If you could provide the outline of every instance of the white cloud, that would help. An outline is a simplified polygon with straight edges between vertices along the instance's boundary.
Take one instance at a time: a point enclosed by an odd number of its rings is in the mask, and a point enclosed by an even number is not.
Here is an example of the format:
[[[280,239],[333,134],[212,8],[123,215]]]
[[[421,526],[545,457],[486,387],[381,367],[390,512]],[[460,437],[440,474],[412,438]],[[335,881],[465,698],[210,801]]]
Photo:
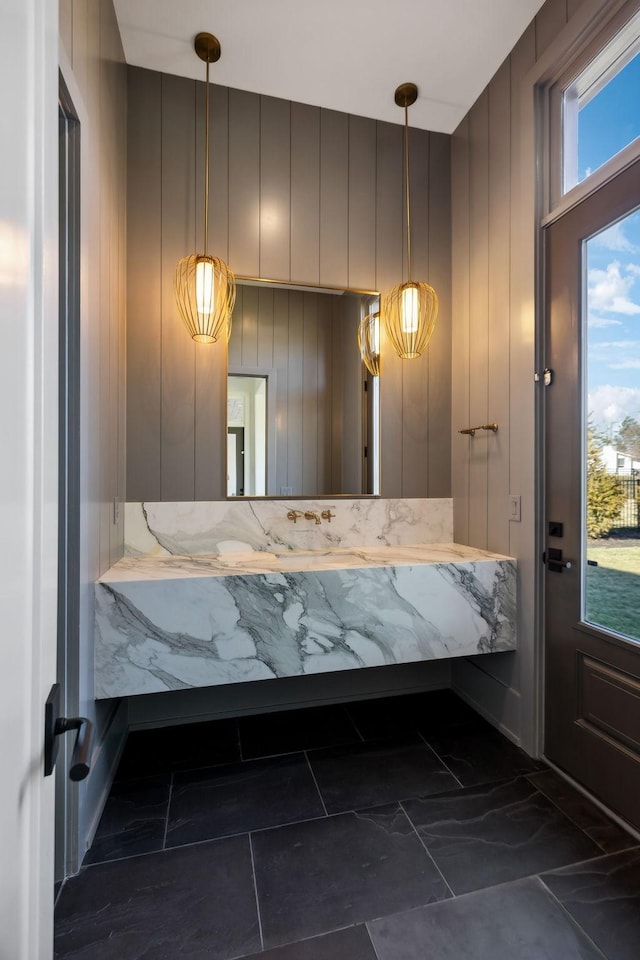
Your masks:
[[[640,359],[628,358],[629,359],[622,360],[618,362],[613,362],[608,365],[610,369],[620,370],[631,369],[640,369]]]
[[[631,241],[626,235],[622,223],[616,223],[603,231],[591,240],[592,243],[611,251],[620,252],[635,253],[640,252],[640,248]]]
[[[620,387],[609,385],[604,385],[599,387],[588,396],[588,409],[593,418],[595,424],[606,427],[616,427],[627,416],[640,420],[640,388]]]
[[[640,304],[635,303],[630,297],[630,291],[635,282],[635,269],[624,268],[626,276],[623,275],[621,265],[617,260],[607,265],[606,270],[591,268],[588,273],[589,293],[589,309],[597,312],[614,313],[626,315],[635,315],[640,314]]]
[[[592,328],[604,328],[614,326],[623,326],[622,321],[609,318],[589,316],[588,321],[588,326]]]

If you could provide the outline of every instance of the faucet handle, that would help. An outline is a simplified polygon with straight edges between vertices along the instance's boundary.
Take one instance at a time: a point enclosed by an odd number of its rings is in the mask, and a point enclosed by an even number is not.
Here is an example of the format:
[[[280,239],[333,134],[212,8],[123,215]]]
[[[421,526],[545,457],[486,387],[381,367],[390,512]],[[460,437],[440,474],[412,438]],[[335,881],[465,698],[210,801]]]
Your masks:
[[[327,520],[330,524],[332,516],[333,517],[335,517],[335,514],[330,511],[332,510],[325,510],[321,512],[322,519],[323,519]]]
[[[287,519],[296,523],[298,517],[302,517],[303,513],[294,509],[290,509],[287,514]]]

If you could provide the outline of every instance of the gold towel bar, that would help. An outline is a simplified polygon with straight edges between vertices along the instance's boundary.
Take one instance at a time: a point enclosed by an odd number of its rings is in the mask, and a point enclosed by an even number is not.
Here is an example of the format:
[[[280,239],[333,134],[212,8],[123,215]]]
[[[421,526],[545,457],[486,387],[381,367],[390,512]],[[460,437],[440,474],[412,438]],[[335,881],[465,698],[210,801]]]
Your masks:
[[[484,424],[468,428],[459,430],[458,433],[468,435],[475,436],[476,431],[481,430],[491,431],[495,433],[498,431],[498,424],[494,422],[488,424]]]

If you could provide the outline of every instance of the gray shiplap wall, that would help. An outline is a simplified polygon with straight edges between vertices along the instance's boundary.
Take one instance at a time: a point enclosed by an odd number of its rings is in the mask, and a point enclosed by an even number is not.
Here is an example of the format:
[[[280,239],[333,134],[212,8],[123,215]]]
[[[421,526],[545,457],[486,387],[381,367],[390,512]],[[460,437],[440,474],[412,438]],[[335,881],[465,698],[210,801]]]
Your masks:
[[[95,735],[94,757],[90,776],[80,784],[68,787],[68,829],[74,831],[80,862],[96,826],[113,774],[113,765],[126,733],[126,710],[122,704],[97,704],[93,698],[93,582],[124,554],[123,510],[114,512],[114,498],[124,499],[125,469],[126,182],[126,67],[112,0],[61,0],[59,10],[62,72],[80,119],[81,179],[81,428],[80,632],[77,647],[71,637],[67,667],[67,691],[70,709],[93,720]],[[80,863],[67,865],[72,872]]]
[[[582,6],[580,0],[548,0],[452,136],[453,369],[455,387],[452,400],[452,465],[455,541],[517,557],[519,566],[519,652],[457,662],[452,669],[453,685],[491,719],[531,751],[536,747],[536,671],[539,654],[535,632],[536,598],[535,400],[533,375],[536,368],[535,289],[533,263],[522,266],[521,234],[534,224],[522,224],[523,210],[528,217],[534,203],[534,154],[522,154],[522,144],[534,144],[532,112],[523,117],[523,104],[534,99],[531,72],[566,26],[565,50],[579,38],[580,25],[567,26]],[[458,435],[460,427],[496,420],[499,424],[498,434]],[[508,521],[508,494],[522,496],[522,522]]]
[[[401,280],[403,263],[402,125],[388,124],[213,85],[210,108],[212,119],[210,249],[227,260],[237,274],[319,285],[385,290]],[[172,281],[175,262],[201,244],[204,83],[129,67],[128,135],[127,500],[219,499],[224,496],[225,406],[226,357],[221,344],[200,348],[188,340],[174,307]],[[418,361],[402,362],[384,344],[381,388],[382,490],[383,496],[450,496],[451,329],[450,324],[450,137],[411,130],[414,275],[431,281],[441,297],[440,320],[427,354]]]

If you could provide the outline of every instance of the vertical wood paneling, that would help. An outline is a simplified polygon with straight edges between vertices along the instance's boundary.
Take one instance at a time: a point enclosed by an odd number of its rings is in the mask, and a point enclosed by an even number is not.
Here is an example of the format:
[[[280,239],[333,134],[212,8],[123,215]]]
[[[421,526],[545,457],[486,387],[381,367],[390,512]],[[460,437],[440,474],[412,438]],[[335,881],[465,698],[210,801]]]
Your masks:
[[[95,54],[100,44],[99,20],[97,26],[97,33],[94,28],[89,32],[90,7],[94,7],[94,12],[98,9],[95,5],[93,0],[73,0],[72,55],[72,64],[75,78],[80,90],[88,91],[90,82],[99,83],[100,67],[96,64],[90,75],[89,64],[91,38],[91,52]]]
[[[470,113],[470,335],[473,343],[470,352],[469,385],[470,413],[475,422],[486,423],[488,414],[488,171],[488,94],[485,89]],[[473,437],[466,437],[469,448],[469,540],[471,546],[487,548],[488,434],[482,431]]]
[[[431,345],[422,357],[402,363],[402,487],[404,497],[423,497],[428,495],[428,477],[431,454],[429,447],[429,424],[430,420],[429,397],[430,386],[428,373]],[[410,180],[412,259],[412,279],[430,282],[429,254],[430,136],[428,132],[409,129],[410,163]],[[408,258],[405,242],[403,276],[408,279]],[[406,215],[403,207],[403,236],[406,236]]]
[[[211,93],[210,250],[225,257],[236,274],[253,276],[282,268],[289,249],[292,281],[386,290],[403,279],[402,125],[378,123],[305,106],[268,99],[213,86]],[[169,84],[173,115],[164,117],[162,157],[151,142],[146,150],[144,133],[151,117],[162,116],[162,78],[157,73],[143,95],[134,93],[142,71],[131,70],[130,127],[137,132],[129,161],[129,210],[131,237],[128,271],[129,298],[141,320],[131,320],[129,370],[129,498],[174,500],[179,487],[181,498],[208,498],[216,487],[224,488],[226,432],[223,359],[217,348],[195,347],[185,341],[173,305],[172,276],[178,258],[202,245],[203,82]],[[384,344],[381,395],[383,496],[448,495],[449,397],[450,366],[448,285],[449,185],[445,136],[412,131],[413,237],[416,268],[440,288],[441,306],[439,325],[426,360],[404,363]],[[276,371],[278,412],[275,493],[282,487],[299,487],[302,469],[299,448],[292,452],[292,481],[284,444],[295,445],[286,427],[290,414],[302,444],[301,410],[287,400],[289,372],[283,356],[297,357],[293,391],[302,385],[302,343],[283,321],[283,310],[289,311],[288,292],[275,290],[271,332],[264,330],[250,311],[236,310],[228,364]],[[316,427],[317,477],[337,468],[333,461],[336,446],[321,439],[328,428],[326,419]],[[273,244],[267,235],[269,209],[286,209],[289,195],[288,233]],[[159,476],[172,461],[171,495]],[[324,331],[318,326],[319,363],[325,363]],[[184,448],[177,459],[169,446],[171,432]],[[152,197],[162,169],[161,200]],[[155,405],[154,425],[146,421]],[[152,303],[144,318],[144,301]]]
[[[110,501],[114,494],[112,465],[113,425],[114,410],[111,406],[111,368],[113,357],[111,319],[112,271],[115,261],[112,245],[113,185],[112,148],[114,136],[107,137],[105,127],[98,131],[99,222],[101,257],[101,267],[95,288],[98,293],[98,301],[92,305],[97,322],[100,358],[98,431],[100,438],[99,468],[100,474],[99,519],[99,563],[101,569],[109,568],[111,560],[111,536],[112,512]],[[97,105],[97,112],[108,120],[112,116],[108,64],[109,50],[107,25],[106,21],[109,5],[99,5],[96,0],[80,3],[78,9],[80,20],[74,27],[74,37],[78,38],[78,53],[73,56],[90,89],[90,102]],[[93,64],[89,38],[98,35],[101,59],[97,70]]]
[[[428,408],[429,425],[426,450],[427,476],[426,495],[439,498],[451,496],[451,431],[446,429],[446,425],[451,423],[452,386],[451,271],[451,139],[446,135],[431,133],[429,143],[429,267],[428,280],[435,288],[439,298],[439,318],[427,353],[428,367]]]
[[[304,336],[303,325],[304,311],[303,294],[297,290],[289,293],[288,302],[289,323],[288,332],[288,355],[287,359],[288,379],[287,411],[288,437],[287,459],[288,463],[288,485],[294,490],[301,490],[303,481],[303,405],[300,400],[304,387],[303,373],[304,355]]]
[[[348,163],[349,142],[348,127],[349,119],[347,115],[323,109],[321,113],[320,170],[320,285],[348,286],[348,192],[349,186]]]
[[[567,22],[567,0],[547,0],[538,13],[535,18],[536,54],[538,60]]]
[[[291,106],[289,101],[262,96],[261,101],[260,146],[260,258],[259,275],[272,279],[290,280],[290,201],[291,179],[290,157],[291,151]]]
[[[161,496],[163,500],[176,501],[193,499],[195,492],[195,344],[190,339],[179,317],[173,294],[173,276],[177,262],[185,255],[195,252],[197,244],[195,226],[195,82],[163,74],[162,83],[162,398],[161,421]]]
[[[72,64],[73,52],[73,0],[59,0],[59,30],[60,38],[70,63]]]
[[[160,484],[161,418],[161,289],[159,283],[127,283],[127,327],[128,393],[130,401],[127,405],[127,496],[132,500],[159,500],[161,496]],[[128,270],[132,277],[161,277],[161,74],[135,68],[129,71],[128,152]]]
[[[226,385],[227,367],[226,346],[224,341],[194,348],[194,495],[196,500],[217,499],[226,496],[226,423],[219,413],[226,408]],[[227,132],[228,92],[226,88],[211,85],[209,108],[210,130],[209,173],[209,231],[207,252],[224,260],[228,255],[228,209],[228,151]],[[204,204],[205,118],[206,92],[204,83],[197,82],[194,86],[195,103],[194,202],[195,241],[194,251],[204,251]]]
[[[229,93],[228,88],[211,84],[210,95],[210,133],[209,236],[210,252],[229,263]],[[198,83],[199,97],[197,103],[204,101],[204,87]],[[198,162],[197,169],[201,169],[201,148],[199,139],[197,152]],[[198,113],[197,126],[199,137],[203,137],[202,124]],[[197,194],[196,209],[200,209]]]
[[[402,281],[403,236],[402,177],[402,127],[378,121],[377,128],[376,234],[376,285],[381,294]],[[383,332],[381,338],[381,487],[386,497],[402,496],[403,487],[402,464],[402,422],[403,416],[402,379],[404,362],[397,357]]]
[[[487,434],[488,466],[488,549],[507,554],[509,547],[508,497],[509,493],[509,435],[510,413],[509,373],[510,249],[510,136],[510,65],[508,59],[492,80],[489,89],[489,254],[488,275],[489,297],[488,352],[488,417],[499,424],[498,434]]]
[[[295,103],[291,103],[291,279],[295,281],[304,278],[311,283],[319,283],[320,273],[320,108]]]
[[[274,367],[276,371],[276,476],[274,493],[279,496],[284,488],[291,486],[288,477],[288,438],[289,434],[288,413],[289,371],[288,365],[289,349],[289,295],[287,291],[276,289],[274,293],[273,333],[274,353]]]
[[[236,275],[258,276],[260,268],[260,99],[257,95],[236,90],[229,90],[229,261]]]
[[[241,362],[242,367],[255,368],[258,362],[258,315],[259,287],[245,287],[243,295]]]
[[[465,544],[469,542],[469,453],[467,437],[458,432],[470,424],[469,385],[469,352],[470,348],[469,303],[470,249],[470,142],[469,119],[467,115],[454,134],[452,140],[452,363],[453,372],[452,409],[452,492],[454,503],[454,541]]]
[[[349,212],[348,233],[348,258],[349,268],[348,285],[353,288],[368,289],[375,271],[376,236],[375,232],[376,164],[376,124],[374,120],[357,117],[349,117],[349,173],[348,196]]]
[[[259,288],[258,293],[258,315],[259,319],[258,330],[257,359],[257,366],[261,369],[270,369],[274,367],[274,288]]]
[[[306,495],[314,496],[318,494],[318,405],[317,401],[318,391],[318,299],[316,295],[303,293],[303,329],[302,404],[302,489]]]
[[[509,492],[521,496],[525,506],[522,521],[510,523],[510,555],[520,557],[525,554],[529,532],[522,533],[527,522],[533,519],[526,514],[526,503],[534,503],[533,426],[532,335],[520,315],[519,284],[520,263],[512,257],[511,268],[510,338],[509,378],[510,382]],[[524,212],[521,192],[522,168],[525,159],[521,154],[520,132],[521,126],[521,97],[516,93],[521,90],[524,78],[535,64],[535,32],[532,24],[514,48],[510,60],[511,107],[510,114],[512,134],[511,141],[511,236],[515,241],[519,235]]]
[[[331,362],[332,352],[332,340],[334,328],[333,318],[335,301],[343,298],[316,294],[317,308],[317,404],[318,412],[317,435],[317,490],[320,494],[338,489],[331,486],[332,466],[332,442],[331,438],[333,425],[332,408],[332,396],[336,373]]]

